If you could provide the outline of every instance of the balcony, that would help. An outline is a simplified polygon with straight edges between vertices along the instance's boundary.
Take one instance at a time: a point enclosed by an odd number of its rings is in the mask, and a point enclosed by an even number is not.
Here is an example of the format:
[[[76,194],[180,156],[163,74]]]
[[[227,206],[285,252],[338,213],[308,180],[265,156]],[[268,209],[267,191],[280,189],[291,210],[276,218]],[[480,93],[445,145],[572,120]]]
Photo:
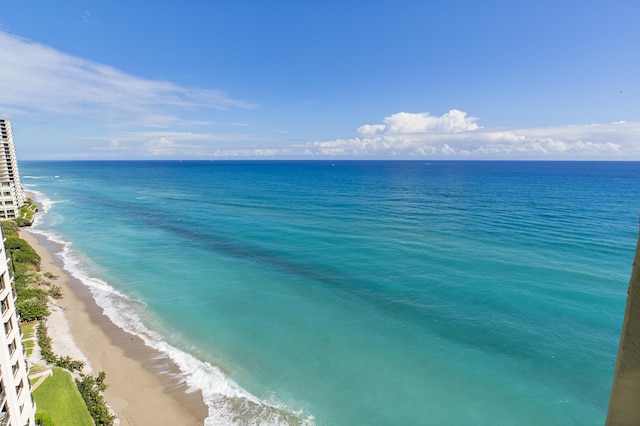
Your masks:
[[[5,334],[7,337],[8,340],[9,338],[9,336],[12,331],[13,331],[13,324],[11,320],[9,319],[10,320],[5,323],[4,324]]]

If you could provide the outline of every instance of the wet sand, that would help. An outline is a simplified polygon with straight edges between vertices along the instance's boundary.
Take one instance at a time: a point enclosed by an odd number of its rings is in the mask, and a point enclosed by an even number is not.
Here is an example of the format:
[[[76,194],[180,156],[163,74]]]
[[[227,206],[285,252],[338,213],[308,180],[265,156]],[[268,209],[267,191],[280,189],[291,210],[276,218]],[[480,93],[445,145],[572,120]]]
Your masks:
[[[41,273],[49,272],[58,278],[52,282],[62,288],[63,297],[52,304],[53,313],[47,323],[55,354],[87,361],[87,368],[95,375],[101,371],[105,371],[108,388],[104,393],[106,401],[119,418],[119,425],[203,425],[208,412],[200,391],[187,393],[187,386],[179,376],[177,367],[167,356],[145,345],[141,339],[124,331],[112,323],[92,298],[89,289],[62,269],[62,260],[53,254],[60,251],[61,247],[40,235],[31,233],[23,228],[20,235],[42,256]]]

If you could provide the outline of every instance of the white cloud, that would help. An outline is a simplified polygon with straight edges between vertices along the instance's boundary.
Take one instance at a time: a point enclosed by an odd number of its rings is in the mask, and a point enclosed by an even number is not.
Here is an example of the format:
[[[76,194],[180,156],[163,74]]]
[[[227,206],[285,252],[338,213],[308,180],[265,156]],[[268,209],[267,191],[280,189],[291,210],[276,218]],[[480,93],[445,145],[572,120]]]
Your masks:
[[[36,113],[41,114],[80,115],[107,121],[111,119],[125,119],[132,122],[149,121],[153,126],[182,121],[171,111],[180,110],[245,108],[254,108],[253,104],[231,98],[216,90],[180,86],[167,81],[151,80],[131,75],[112,67],[75,57],[40,44],[6,33],[0,29],[0,56],[2,60],[0,71],[0,114]]]
[[[480,127],[474,122],[478,119],[471,117],[467,117],[467,113],[453,109],[439,117],[432,116],[428,113],[414,113],[402,112],[394,114],[385,118],[383,124],[366,125],[362,126],[358,129],[358,133],[362,135],[371,135],[383,133],[392,134],[424,133],[428,132],[441,133],[454,133],[477,130]]]
[[[189,141],[227,141],[231,140],[235,141],[248,139],[250,136],[237,134],[220,134],[200,133],[190,132],[168,131],[144,131],[140,132],[124,132],[117,136],[118,140],[123,141],[133,141],[152,138],[170,138],[174,140]]]
[[[573,125],[538,128],[506,129],[483,128],[476,124],[477,119],[468,117],[466,113],[458,110],[452,110],[438,117],[423,113],[397,113],[383,119],[383,124],[369,124],[358,127],[358,137],[325,141],[318,141],[281,148],[274,147],[265,154],[265,150],[217,150],[216,157],[244,157],[331,158],[462,159],[581,159],[640,160],[640,123],[620,122],[605,124]]]
[[[166,137],[159,137],[148,141],[145,145],[145,147],[149,154],[153,156],[175,156],[173,155],[188,156],[193,155],[200,156],[206,153],[206,149],[202,145],[183,144],[177,143],[173,140]]]
[[[257,138],[244,134],[220,134],[166,131],[144,131],[140,132],[125,132],[109,137],[83,138],[89,141],[97,140],[107,144],[92,147],[93,151],[111,151],[112,157],[118,153],[126,155],[133,155],[137,157],[190,158],[190,159],[215,157],[220,147],[228,146],[232,147],[239,143],[248,141],[257,142]],[[231,152],[238,151],[233,148],[226,148]],[[259,155],[264,155],[261,150]]]
[[[108,144],[106,146],[94,147],[91,149],[98,151],[129,151],[131,148],[120,141],[116,140],[110,140]]]
[[[488,128],[479,126],[478,119],[456,108],[441,114],[399,112],[383,118],[376,123],[364,124],[357,128],[355,137],[286,145],[280,135],[272,139],[239,133],[250,126],[237,116],[225,123],[214,123],[203,113],[213,109],[254,108],[254,104],[231,98],[217,90],[181,86],[171,82],[146,79],[109,66],[79,58],[7,33],[0,29],[0,116],[11,118],[29,115],[23,122],[46,121],[48,126],[32,124],[29,136],[20,140],[22,152],[29,152],[29,144],[38,148],[31,151],[32,159],[44,154],[45,142],[56,139],[54,156],[74,156],[88,158],[96,153],[123,158],[286,158],[505,159],[599,159],[640,160],[640,123],[620,121],[609,124],[572,125],[538,128]],[[104,131],[115,132],[107,136],[80,137],[79,133]],[[205,128],[202,133],[174,131],[178,128]],[[283,133],[292,139],[297,136],[284,130],[271,130],[269,134]],[[212,133],[218,125],[233,133]]]
[[[216,149],[211,152],[211,156],[215,158],[277,158],[285,156],[295,155],[295,150],[279,148],[259,148],[255,149],[249,148],[244,149]]]
[[[374,135],[376,134],[384,131],[386,127],[385,125],[367,125],[369,124],[361,126],[357,130],[357,132],[362,135]]]

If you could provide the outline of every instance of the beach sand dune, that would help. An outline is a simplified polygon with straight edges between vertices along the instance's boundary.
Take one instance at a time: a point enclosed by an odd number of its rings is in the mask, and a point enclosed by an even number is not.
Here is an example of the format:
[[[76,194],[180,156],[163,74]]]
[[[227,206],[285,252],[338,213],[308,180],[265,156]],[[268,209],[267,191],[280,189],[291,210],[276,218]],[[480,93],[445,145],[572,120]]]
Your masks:
[[[52,305],[53,314],[48,321],[48,328],[54,350],[59,355],[82,360],[87,363],[87,370],[95,374],[104,370],[109,388],[105,391],[106,401],[119,418],[119,425],[202,425],[207,414],[207,408],[203,401],[201,392],[188,393],[186,384],[178,378],[178,368],[163,354],[145,345],[139,337],[129,334],[113,324],[96,304],[85,286],[62,269],[60,259],[52,254],[62,249],[43,237],[22,229],[21,236],[42,256],[41,273],[49,272],[57,277],[54,283],[62,288],[63,296]]]

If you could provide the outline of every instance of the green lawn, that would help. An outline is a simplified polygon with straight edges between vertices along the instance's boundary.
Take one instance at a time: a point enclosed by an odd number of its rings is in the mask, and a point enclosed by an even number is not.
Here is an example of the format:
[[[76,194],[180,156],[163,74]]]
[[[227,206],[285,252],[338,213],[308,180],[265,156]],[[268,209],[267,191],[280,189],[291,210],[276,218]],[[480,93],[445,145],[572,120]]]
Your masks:
[[[50,422],[44,422],[45,425],[66,426],[90,426],[94,424],[89,414],[70,374],[61,368],[54,368],[54,374],[43,382],[33,393],[33,397],[37,405],[37,418],[42,417]]]
[[[31,364],[29,367],[29,372],[28,372],[30,376],[41,372],[45,370],[47,368],[44,366],[37,365],[35,364]]]
[[[33,340],[29,340],[27,341],[23,341],[23,345],[26,351],[27,356],[29,356],[32,354],[35,343],[35,341]]]
[[[21,325],[21,330],[23,334],[23,341],[24,339],[28,339],[35,336],[35,328],[37,324],[35,321],[30,323],[24,324]]]
[[[35,329],[38,322],[33,322],[21,325],[21,331],[23,335],[23,345],[25,349],[28,357],[32,354],[35,343],[35,340],[27,340],[35,337]]]

